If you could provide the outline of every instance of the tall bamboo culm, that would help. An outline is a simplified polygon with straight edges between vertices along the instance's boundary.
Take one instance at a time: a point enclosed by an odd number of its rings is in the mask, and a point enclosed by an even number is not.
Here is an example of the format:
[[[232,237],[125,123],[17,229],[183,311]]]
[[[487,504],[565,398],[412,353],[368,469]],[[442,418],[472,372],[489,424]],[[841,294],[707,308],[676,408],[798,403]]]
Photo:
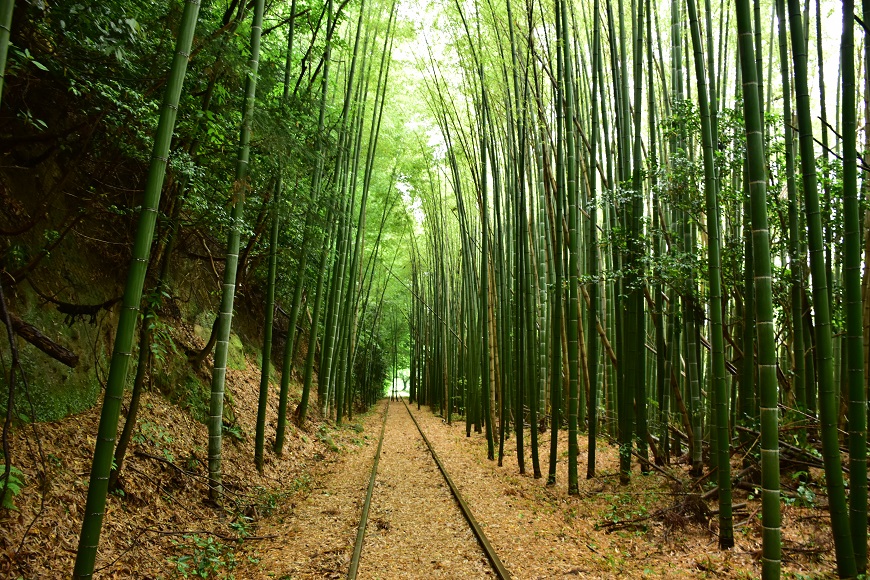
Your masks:
[[[256,0],[251,31],[251,53],[245,85],[245,95],[235,176],[231,198],[232,202],[231,223],[228,238],[218,326],[218,336],[215,349],[208,423],[209,434],[208,461],[209,495],[213,501],[220,501],[222,493],[222,429],[227,357],[232,321],[235,294],[241,230],[245,197],[248,187],[248,166],[259,61],[259,53],[265,0]]]
[[[160,116],[132,254],[105,392],[91,470],[86,503],[73,575],[76,579],[93,577],[108,490],[108,480],[110,474],[120,411],[152,242],[175,122],[200,6],[199,0],[188,0],[185,4]],[[9,22],[4,22],[5,26],[0,34],[0,43],[5,47],[8,42]],[[0,17],[11,19],[11,6],[3,5],[4,11]],[[0,58],[5,57],[5,52],[0,51]]]
[[[778,431],[778,388],[776,372],[776,349],[773,313],[770,243],[767,216],[767,182],[758,73],[749,4],[748,0],[735,0],[740,66],[742,77],[744,122],[747,142],[746,151],[751,218],[755,300],[756,307],[755,328],[758,348],[759,390],[761,422],[762,544],[762,579],[779,579],[781,567],[781,544],[780,483]]]

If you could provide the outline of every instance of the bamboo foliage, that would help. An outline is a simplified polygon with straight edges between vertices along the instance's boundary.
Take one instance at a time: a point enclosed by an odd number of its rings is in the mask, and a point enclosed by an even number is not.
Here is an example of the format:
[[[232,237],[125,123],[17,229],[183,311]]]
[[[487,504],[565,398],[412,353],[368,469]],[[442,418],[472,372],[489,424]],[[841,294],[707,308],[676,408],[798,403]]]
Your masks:
[[[426,303],[456,311],[460,341],[445,342],[429,307],[418,306],[414,329],[416,346],[412,364],[421,381],[414,396],[433,405],[450,422],[456,410],[465,414],[467,436],[492,428],[498,437],[500,466],[512,434],[517,443],[517,469],[525,471],[527,451],[537,476],[538,435],[549,427],[548,485],[557,483],[560,430],[567,427],[568,493],[578,492],[579,432],[589,429],[587,477],[594,477],[597,433],[604,426],[619,439],[621,481],[631,480],[636,456],[642,473],[654,462],[667,465],[688,443],[692,477],[717,469],[721,548],[733,547],[731,473],[734,437],[749,450],[760,428],[763,511],[763,576],[776,578],[781,567],[779,468],[780,404],[802,445],[812,445],[806,431],[837,383],[824,335],[832,335],[829,319],[840,312],[825,281],[838,278],[823,250],[836,246],[838,230],[816,216],[840,216],[827,176],[819,211],[812,204],[817,157],[807,80],[809,17],[797,1],[769,6],[782,23],[778,40],[781,83],[772,78],[774,54],[763,55],[764,39],[775,32],[762,18],[762,3],[673,2],[663,7],[645,2],[589,4],[559,0],[525,3],[526,21],[517,18],[510,2],[452,3],[447,18],[459,56],[456,66],[422,58],[428,104],[446,144],[443,161],[433,154],[430,167],[446,176],[424,205],[428,223],[416,275],[456,260],[457,275],[441,274],[429,283]],[[866,405],[857,389],[849,396],[852,457],[860,481],[864,424],[856,416]],[[849,494],[853,543],[863,537],[861,492]],[[830,461],[825,474],[836,496],[839,467]],[[801,184],[795,180],[794,130],[800,144]],[[666,47],[660,41],[659,18],[670,25]],[[788,297],[784,304],[775,292],[784,274]],[[850,247],[851,269],[861,260],[859,244]],[[450,256],[451,221],[460,241]],[[797,124],[791,118],[791,88],[795,89]],[[785,122],[767,124],[781,109]],[[455,209],[445,212],[443,200],[452,199]],[[849,235],[861,234],[855,220]]]
[[[657,27],[661,8],[642,2],[586,7],[558,0],[552,3],[527,3],[525,24],[519,25],[508,1],[502,10],[487,2],[492,21],[482,28],[478,6],[478,44],[472,43],[462,5],[454,4],[457,26],[469,43],[460,57],[461,83],[453,87],[434,62],[428,62],[431,103],[445,137],[450,178],[462,242],[462,288],[455,301],[469,329],[481,328],[480,345],[469,344],[457,351],[476,362],[439,373],[444,385],[454,383],[445,376],[458,371],[467,388],[455,394],[466,414],[467,434],[497,422],[500,465],[513,422],[520,471],[525,469],[523,424],[532,424],[530,449],[534,465],[542,420],[550,426],[548,484],[556,483],[559,429],[568,426],[568,491],[577,492],[581,383],[589,393],[584,412],[589,432],[587,477],[593,477],[599,411],[618,424],[621,477],[628,482],[635,454],[645,472],[649,462],[667,463],[682,442],[689,443],[692,475],[718,468],[721,548],[733,547],[730,471],[733,427],[761,427],[765,578],[780,572],[778,405],[794,403],[799,413],[817,408],[814,375],[827,376],[826,348],[819,338],[826,331],[821,295],[813,294],[813,311],[807,316],[801,243],[814,235],[813,210],[798,212],[799,191],[792,177],[791,126],[765,128],[765,103],[783,102],[789,120],[791,80],[795,81],[799,111],[807,105],[805,16],[790,2],[791,19],[802,22],[781,45],[783,100],[778,102],[776,85],[764,95],[761,4],[736,2],[736,12],[720,6],[717,31],[714,5],[670,3],[669,76]],[[789,330],[779,334],[771,275],[786,261],[789,266]],[[809,119],[799,121],[804,201],[812,197],[815,153]],[[767,188],[779,186],[780,176],[788,191],[788,215],[776,221],[769,211]],[[440,208],[438,227],[430,231],[432,259],[440,264],[448,231]],[[779,391],[776,375],[777,350],[794,349],[788,360],[790,392]],[[785,134],[785,164],[764,146],[767,133]],[[741,64],[738,84],[727,63],[735,38]],[[672,273],[674,260],[707,263],[704,277],[695,265],[685,267],[679,278]],[[467,190],[477,192],[478,217],[462,209]],[[531,66],[520,57],[516,37],[525,35]],[[743,112],[719,108],[738,94]],[[487,56],[477,50],[486,35],[494,49]],[[826,280],[811,258],[813,284]],[[438,341],[440,366],[452,347]],[[746,124],[742,135],[732,132],[734,120]],[[484,60],[492,65],[493,76],[479,72]],[[812,344],[803,337],[805,328],[816,329]],[[498,400],[498,413],[489,414],[486,403]],[[492,113],[495,102],[504,103],[501,118]],[[537,362],[522,373],[520,359]],[[514,194],[510,205],[501,201],[505,191]],[[503,263],[489,257],[493,251],[505,257]],[[487,219],[490,206],[496,211],[492,224]],[[425,370],[427,358],[415,362]]]

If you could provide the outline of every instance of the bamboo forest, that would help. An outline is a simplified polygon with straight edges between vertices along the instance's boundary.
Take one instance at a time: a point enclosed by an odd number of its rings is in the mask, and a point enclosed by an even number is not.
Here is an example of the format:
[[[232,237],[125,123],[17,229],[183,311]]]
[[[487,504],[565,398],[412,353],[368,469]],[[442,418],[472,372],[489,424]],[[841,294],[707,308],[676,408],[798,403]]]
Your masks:
[[[868,578],[867,404],[870,350],[870,1],[845,0],[476,0],[0,0],[0,413],[0,578],[369,578]]]

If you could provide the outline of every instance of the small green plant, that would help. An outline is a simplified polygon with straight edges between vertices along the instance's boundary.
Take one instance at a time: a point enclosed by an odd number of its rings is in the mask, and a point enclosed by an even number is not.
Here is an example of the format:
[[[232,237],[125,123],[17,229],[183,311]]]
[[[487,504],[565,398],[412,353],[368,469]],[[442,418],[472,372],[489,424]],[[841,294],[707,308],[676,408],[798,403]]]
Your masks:
[[[171,463],[175,461],[175,455],[167,448],[174,440],[166,428],[156,423],[149,421],[144,421],[139,426],[139,430],[135,433],[132,438],[134,442],[143,445],[150,445],[158,449],[165,460]]]
[[[139,426],[139,430],[133,434],[133,442],[142,445],[149,443],[156,446],[165,445],[172,443],[172,437],[163,425],[159,425],[151,421],[143,421]]]
[[[237,563],[233,549],[211,536],[204,537],[197,534],[183,535],[183,540],[173,540],[174,545],[182,549],[192,548],[192,553],[186,553],[180,556],[168,558],[169,562],[174,565],[178,575],[184,578],[210,578],[215,577],[234,578],[230,572],[236,567]]]
[[[256,488],[256,501],[255,506],[259,515],[266,516],[274,512],[282,501],[289,496],[297,492],[301,492],[306,493],[310,491],[311,485],[311,480],[309,475],[301,475],[282,486],[280,490],[270,489],[259,487]]]
[[[17,511],[14,501],[16,496],[18,495],[25,484],[24,475],[18,468],[12,465],[7,482],[5,473],[0,474],[0,494],[5,489],[0,505],[5,509]]]
[[[179,352],[171,334],[171,327],[161,320],[153,311],[160,307],[163,297],[169,297],[164,291],[161,295],[157,296],[153,294],[146,298],[151,305],[152,309],[147,321],[151,328],[153,339],[150,347],[152,355],[159,363],[165,362],[167,355],[171,354],[178,356]]]
[[[30,258],[30,251],[28,246],[16,241],[10,245],[6,252],[5,259],[8,268],[13,269],[20,268],[26,265]]]
[[[199,465],[199,461],[196,456],[192,451],[184,460],[184,466],[187,471],[194,472],[198,469]]]
[[[240,541],[243,540],[251,536],[250,529],[252,518],[242,515],[239,519],[231,523],[230,526],[236,533]]]
[[[303,474],[293,480],[289,488],[290,492],[303,491],[309,491],[312,483],[309,474]]]
[[[47,454],[47,458],[49,462],[53,468],[59,470],[63,468],[63,460],[58,456],[52,453]]]
[[[797,496],[794,500],[796,505],[804,507],[815,507],[816,503],[816,495],[805,483],[801,483],[797,490]]]
[[[571,524],[574,522],[577,516],[577,508],[572,507],[563,511],[564,518],[566,523]]]
[[[648,497],[642,501],[638,501],[633,496],[619,494],[617,495],[608,495],[609,504],[609,508],[604,517],[607,521],[618,522],[624,520],[647,516],[649,512]]]
[[[753,486],[752,490],[747,496],[749,500],[753,500],[761,496],[761,488],[757,486]]]
[[[240,425],[236,423],[232,424],[223,423],[223,434],[228,437],[232,440],[236,442],[243,442],[245,439],[245,434]]]
[[[265,488],[259,487],[257,490],[257,508],[260,513],[265,516],[270,515],[277,507],[280,500],[285,495],[281,492],[272,491]]]
[[[318,439],[326,445],[331,451],[336,452],[340,451],[340,449],[333,439],[330,433],[329,434],[325,426],[321,425],[318,430],[316,435]]]
[[[144,444],[149,443],[157,447],[161,447],[172,443],[173,439],[166,428],[151,421],[145,421],[139,424],[139,430],[133,436],[133,442],[140,444]]]

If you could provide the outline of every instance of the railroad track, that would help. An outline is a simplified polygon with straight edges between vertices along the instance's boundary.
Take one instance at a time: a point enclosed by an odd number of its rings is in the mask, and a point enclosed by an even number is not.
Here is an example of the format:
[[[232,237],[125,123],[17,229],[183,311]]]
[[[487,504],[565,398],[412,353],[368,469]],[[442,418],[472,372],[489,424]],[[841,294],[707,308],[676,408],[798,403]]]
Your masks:
[[[496,577],[506,580],[512,578],[494,550],[461,494],[449,475],[407,404],[403,398],[402,402],[450,490],[455,501],[478,543],[488,560]],[[365,539],[368,518],[376,481],[379,460],[382,450],[388,412],[390,404],[385,409],[381,432],[368,486],[348,575],[349,580],[356,580]]]

